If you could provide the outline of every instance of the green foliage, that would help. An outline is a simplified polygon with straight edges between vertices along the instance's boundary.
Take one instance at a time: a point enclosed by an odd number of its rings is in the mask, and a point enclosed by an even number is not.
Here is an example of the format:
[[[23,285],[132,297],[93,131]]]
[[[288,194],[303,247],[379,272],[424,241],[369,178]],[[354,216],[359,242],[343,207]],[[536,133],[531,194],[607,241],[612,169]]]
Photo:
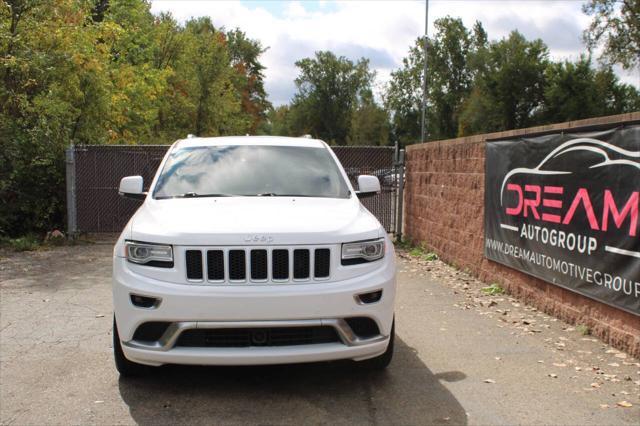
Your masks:
[[[475,71],[476,76],[473,90],[466,103],[461,116],[459,133],[463,135],[529,127],[536,124],[535,112],[542,104],[544,98],[545,72],[548,61],[548,49],[541,40],[528,41],[515,30],[507,38],[491,44],[485,49],[480,49],[477,53],[482,59],[478,60],[480,66]]]
[[[576,326],[576,329],[581,335],[586,336],[591,334],[591,332],[590,328],[586,325],[581,324]]]
[[[494,283],[489,286],[485,287],[482,288],[482,292],[485,294],[490,295],[497,295],[502,294],[504,293],[504,289],[497,284],[495,283]]]
[[[296,62],[296,66],[301,70],[295,81],[298,90],[291,105],[289,113],[291,122],[291,130],[295,135],[309,134],[333,144],[345,145],[350,131],[352,117],[361,102],[363,95],[368,96],[371,92],[371,84],[375,74],[369,70],[369,61],[363,58],[355,63],[343,57],[337,57],[331,52],[325,51],[316,53],[314,58],[305,58]]]
[[[394,242],[395,247],[401,249],[405,250],[409,250],[414,247],[413,243],[410,239],[406,238],[405,238],[401,240],[395,239]]]
[[[211,136],[252,132],[262,124],[270,107],[264,91],[262,66],[258,60],[264,50],[257,41],[249,39],[240,30],[228,31],[215,28],[208,18],[193,19],[180,26],[170,14],[152,15],[148,0],[58,0],[54,2],[31,0],[4,1],[0,12],[0,139],[0,235],[14,236],[64,227],[65,179],[64,149],[73,144],[104,144],[169,143],[189,133]]]
[[[490,42],[481,24],[476,22],[472,30],[466,29],[461,20],[448,17],[435,21],[436,32],[428,42],[427,115],[427,128],[429,140],[506,130],[634,111],[639,109],[640,92],[632,86],[620,83],[610,67],[595,69],[588,57],[582,57],[576,62],[553,62],[548,59],[548,49],[541,40],[528,41],[516,30],[504,39]],[[400,69],[393,72],[384,98],[385,106],[391,119],[391,134],[404,145],[420,140],[424,57],[422,39],[418,39],[411,48]],[[624,12],[635,7],[631,3],[619,9]]]
[[[352,111],[349,132],[347,138],[347,145],[375,146],[376,145],[385,146],[390,144],[389,133],[390,132],[388,115],[384,109],[375,103],[371,92],[364,92],[361,97],[360,104]]]
[[[472,32],[468,30],[460,19],[445,17],[435,21],[436,34],[428,41],[427,52],[428,73],[427,86],[427,133],[430,140],[451,138],[457,135],[461,111],[464,102],[470,94],[473,80],[473,62],[476,58],[478,50],[486,47],[486,34],[481,24],[477,22]],[[385,106],[393,114],[392,125],[394,136],[404,144],[414,143],[420,140],[423,85],[424,52],[423,39],[417,39],[408,56],[404,58],[402,68],[393,72],[385,98]]]
[[[429,253],[425,253],[422,257],[423,260],[430,261],[434,261],[438,259],[438,258],[437,254],[432,252],[427,252]]]
[[[438,259],[438,255],[433,252],[426,252],[422,245],[413,245],[410,243],[400,243],[397,247],[402,248],[409,250],[409,256],[416,257],[429,262],[434,261]]]
[[[625,111],[632,111],[640,109],[640,94],[631,86],[618,83],[618,78],[609,67],[597,70],[591,67],[591,61],[583,56],[578,62],[550,63],[546,71],[546,84],[544,98],[543,121],[553,123],[592,117],[610,115]]]
[[[255,134],[266,118],[266,114],[271,108],[264,86],[264,67],[259,61],[260,55],[266,51],[259,42],[246,37],[245,33],[237,29],[227,33],[227,45],[232,66],[236,71],[234,81],[237,90],[241,95],[241,107],[249,122],[249,133]]]
[[[35,236],[31,234],[16,238],[4,238],[0,240],[0,245],[7,247],[12,250],[17,252],[32,251],[37,250],[41,245],[41,241]]]
[[[421,257],[423,253],[423,252],[422,248],[418,247],[414,247],[409,251],[409,255],[415,257]]]
[[[592,52],[598,45],[603,48],[602,57],[607,64],[620,64],[625,69],[640,68],[640,0],[590,0],[582,7],[585,13],[593,17],[589,27],[584,31],[583,38]]]

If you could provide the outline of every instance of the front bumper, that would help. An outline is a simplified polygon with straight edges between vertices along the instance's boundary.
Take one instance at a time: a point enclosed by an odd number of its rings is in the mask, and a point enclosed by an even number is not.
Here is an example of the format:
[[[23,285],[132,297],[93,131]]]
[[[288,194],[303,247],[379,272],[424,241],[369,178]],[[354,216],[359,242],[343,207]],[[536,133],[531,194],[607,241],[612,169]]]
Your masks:
[[[114,257],[113,283],[114,311],[125,357],[135,362],[152,365],[174,364],[229,365],[247,365],[310,362],[343,359],[361,360],[383,354],[388,344],[393,320],[395,293],[395,258],[386,256],[376,269],[355,278],[339,281],[307,284],[267,285],[234,285],[220,286],[173,284],[137,274],[123,258]],[[288,346],[255,346],[239,348],[217,347],[183,347],[173,346],[182,331],[195,328],[272,327],[281,325],[289,327],[298,325],[321,325],[334,327],[341,342]],[[153,321],[173,323],[159,342],[151,344],[136,341],[132,338],[139,325]],[[377,324],[380,334],[364,339],[358,338],[343,320],[352,317],[369,317]],[[161,302],[154,308],[142,308],[132,305],[130,294],[157,298]],[[382,289],[382,300],[371,304],[359,304],[354,295]]]

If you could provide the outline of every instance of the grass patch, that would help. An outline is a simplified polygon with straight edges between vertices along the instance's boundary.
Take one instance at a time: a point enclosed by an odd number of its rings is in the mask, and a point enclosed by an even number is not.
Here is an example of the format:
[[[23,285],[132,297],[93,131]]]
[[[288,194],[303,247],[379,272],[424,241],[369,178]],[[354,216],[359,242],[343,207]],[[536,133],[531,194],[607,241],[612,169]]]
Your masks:
[[[423,253],[423,250],[419,247],[414,247],[409,251],[409,255],[415,257],[421,257]]]
[[[8,251],[19,252],[42,250],[50,249],[54,247],[67,246],[72,246],[93,243],[90,240],[77,238],[75,239],[67,239],[65,235],[61,233],[50,233],[45,237],[35,234],[28,234],[20,237],[12,238],[5,236],[0,236],[0,248],[4,249]]]
[[[436,253],[430,252],[422,255],[422,259],[426,260],[427,261],[433,261],[438,259],[438,257]]]
[[[576,326],[576,329],[581,335],[586,336],[591,334],[590,329],[588,326],[581,324]]]
[[[394,241],[394,244],[397,249],[401,249],[403,250],[410,251],[415,248],[419,248],[419,246],[413,243],[410,239],[404,239],[399,241],[397,240]]]
[[[406,245],[406,242],[405,245],[398,245],[402,248],[408,250],[409,255],[413,257],[419,258],[426,261],[433,261],[438,259],[438,255],[433,252],[426,252],[422,246]]]
[[[14,238],[4,238],[0,241],[0,245],[9,249],[17,252],[32,251],[39,249],[41,247],[42,243],[41,239],[40,239],[34,235],[27,235],[22,237]]]
[[[489,286],[485,287],[482,288],[482,292],[485,294],[490,295],[497,295],[502,294],[504,293],[504,289],[497,284],[495,283],[494,283]]]

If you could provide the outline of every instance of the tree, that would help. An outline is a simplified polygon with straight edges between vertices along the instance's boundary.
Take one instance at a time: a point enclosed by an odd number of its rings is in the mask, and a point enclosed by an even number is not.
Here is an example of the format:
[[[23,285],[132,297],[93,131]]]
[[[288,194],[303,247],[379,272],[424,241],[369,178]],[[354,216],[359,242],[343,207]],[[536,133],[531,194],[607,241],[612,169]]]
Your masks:
[[[283,105],[270,109],[267,114],[267,120],[268,126],[265,130],[265,134],[277,136],[296,136],[293,128],[291,108],[289,105]]]
[[[271,103],[267,99],[267,95],[264,86],[264,72],[265,67],[259,62],[259,57],[266,51],[258,41],[252,40],[246,37],[246,34],[238,29],[227,32],[227,43],[231,64],[237,74],[235,81],[236,89],[241,95],[241,104],[242,110],[250,122],[249,133],[255,134],[260,124],[266,119],[266,114],[271,107]]]
[[[202,136],[215,136],[227,134],[241,134],[246,132],[249,126],[249,119],[241,113],[240,95],[237,91],[233,79],[236,72],[231,68],[225,33],[216,29],[208,18],[197,18],[187,22],[179,37],[180,55],[175,61],[165,97],[159,116],[162,120],[161,134],[173,139],[185,136],[190,133]]]
[[[619,84],[618,80],[610,67],[599,70],[592,69],[590,59],[584,56],[574,63],[570,62],[550,63],[545,73],[546,83],[544,99],[544,105],[541,115],[542,123],[553,123],[628,112],[638,108],[637,101],[639,97],[637,90],[631,86]]]
[[[61,224],[64,216],[64,147],[73,142],[88,142],[104,135],[108,104],[108,89],[110,85],[103,65],[108,62],[108,52],[94,42],[100,35],[100,29],[92,25],[84,26],[87,9],[84,4],[71,0],[60,0],[55,2],[15,1],[5,4],[0,11],[0,49],[3,83],[0,87],[0,200],[0,234],[20,235],[30,231],[48,229]]]
[[[470,93],[473,74],[471,63],[475,50],[486,44],[486,34],[480,23],[476,23],[472,32],[467,29],[460,19],[446,17],[435,21],[436,32],[433,38],[428,41],[427,108],[427,132],[430,139],[439,139],[455,137],[458,131],[458,123],[463,103]],[[385,96],[385,105],[392,115],[392,127],[396,138],[405,143],[411,143],[420,140],[423,83],[424,53],[421,39],[417,39],[408,56],[403,59],[403,66],[400,70],[394,71]]]
[[[347,145],[374,145],[385,146],[389,144],[389,120],[386,111],[381,107],[375,103],[372,92],[364,92],[359,105],[352,111],[349,133],[347,139]]]
[[[537,113],[543,103],[545,82],[545,72],[548,62],[548,50],[542,40],[527,41],[520,33],[514,31],[505,39],[490,44],[488,48],[478,52],[482,59],[476,73],[473,89],[465,105],[461,115],[459,133],[463,135],[522,128],[536,124]]]
[[[295,81],[298,91],[295,95],[291,108],[294,132],[301,134],[311,134],[328,142],[342,145],[346,144],[353,110],[357,107],[360,95],[365,91],[370,91],[374,73],[369,70],[368,60],[361,59],[355,63],[343,57],[336,57],[331,51],[316,52],[315,58],[307,58],[300,60],[295,63],[300,70],[300,74]]]
[[[262,83],[262,66],[258,59],[264,50],[259,43],[236,31],[228,38],[223,29],[216,29],[208,18],[192,19],[181,25],[169,14],[153,15],[147,0],[12,0],[3,2],[0,10],[0,129],[0,236],[41,232],[64,226],[64,149],[71,144],[134,143],[169,143],[190,133],[205,135],[244,134],[261,121],[268,104]]]
[[[583,12],[593,17],[589,27],[585,30],[583,37],[589,49],[592,50],[601,44],[603,48],[603,58],[606,64],[620,64],[626,70],[640,66],[640,0],[589,0],[583,7]]]

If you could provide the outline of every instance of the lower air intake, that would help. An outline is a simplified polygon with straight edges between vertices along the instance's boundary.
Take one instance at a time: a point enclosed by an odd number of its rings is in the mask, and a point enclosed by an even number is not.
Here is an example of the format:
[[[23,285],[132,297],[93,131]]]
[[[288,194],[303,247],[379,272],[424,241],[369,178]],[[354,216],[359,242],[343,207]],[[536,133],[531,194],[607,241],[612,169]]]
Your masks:
[[[217,329],[195,329],[184,331],[178,339],[176,346],[181,347],[217,347],[221,348],[230,347],[273,346],[293,346],[340,342],[339,338],[333,327],[320,326],[312,327],[285,327],[263,328]]]

